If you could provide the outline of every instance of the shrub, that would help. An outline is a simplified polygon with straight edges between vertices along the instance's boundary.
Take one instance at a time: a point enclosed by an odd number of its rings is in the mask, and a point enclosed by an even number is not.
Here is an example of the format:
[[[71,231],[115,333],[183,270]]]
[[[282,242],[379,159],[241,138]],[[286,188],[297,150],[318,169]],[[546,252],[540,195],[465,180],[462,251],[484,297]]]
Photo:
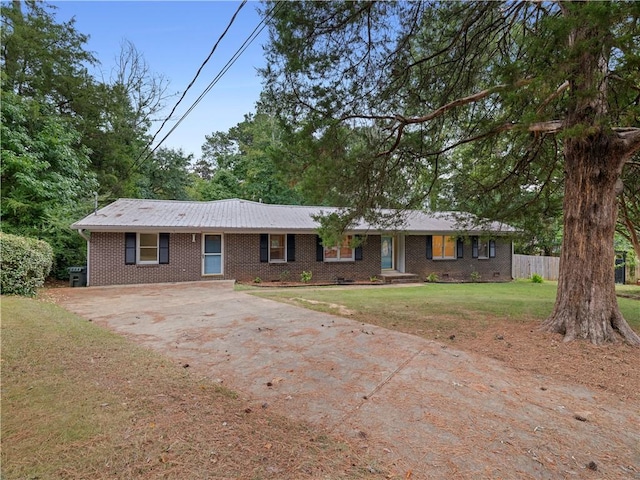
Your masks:
[[[279,276],[280,282],[284,282],[283,283],[288,281],[290,277],[290,272],[287,270],[285,270],[281,272]]]
[[[262,281],[260,277],[258,276],[254,278],[253,282],[257,284],[261,283]]]
[[[439,281],[439,277],[436,273],[432,273],[427,276],[425,281],[427,282],[434,283]]]
[[[307,283],[311,281],[312,277],[312,272],[310,271],[303,271],[300,275],[301,280],[303,283]]]
[[[531,281],[534,283],[543,283],[543,278],[540,274],[534,273],[531,277]]]
[[[36,289],[42,286],[53,265],[53,252],[51,246],[46,242],[32,238],[17,236],[0,232],[0,293],[31,296],[36,295]]]
[[[475,271],[471,273],[470,276],[472,282],[479,282],[481,279],[481,275],[476,271]]]

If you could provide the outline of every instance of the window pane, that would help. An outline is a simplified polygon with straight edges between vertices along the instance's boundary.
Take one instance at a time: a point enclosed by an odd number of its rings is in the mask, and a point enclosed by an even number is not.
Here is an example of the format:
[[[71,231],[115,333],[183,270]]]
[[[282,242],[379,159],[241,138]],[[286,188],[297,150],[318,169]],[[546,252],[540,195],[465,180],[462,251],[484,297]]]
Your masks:
[[[432,237],[433,253],[433,257],[436,258],[442,258],[443,256],[443,241],[444,237],[442,236],[435,235]]]
[[[157,260],[157,248],[141,247],[140,250],[140,256],[139,260],[142,262],[156,262]]]
[[[479,241],[478,244],[478,258],[489,258],[488,242]]]
[[[324,255],[325,259],[333,259],[337,258],[338,254],[338,249],[336,248],[325,248],[324,251]]]
[[[446,237],[445,238],[444,253],[444,257],[450,258],[454,258],[456,253],[456,238],[452,236],[448,236]]]
[[[139,236],[140,247],[156,247],[157,245],[157,234],[145,234],[141,233]]]
[[[354,255],[353,254],[353,249],[351,246],[353,239],[353,235],[346,235],[342,240],[339,250],[339,260],[353,260]]]
[[[284,242],[284,235],[270,235],[271,248],[279,248],[283,246]]]
[[[205,253],[221,253],[221,235],[205,235]]]
[[[344,247],[344,246],[340,248],[340,258],[343,259],[353,259],[353,249],[349,247]]]
[[[221,255],[206,255],[204,261],[204,274],[221,274]]]
[[[285,261],[285,234],[279,234],[277,235],[270,235],[270,261]]]

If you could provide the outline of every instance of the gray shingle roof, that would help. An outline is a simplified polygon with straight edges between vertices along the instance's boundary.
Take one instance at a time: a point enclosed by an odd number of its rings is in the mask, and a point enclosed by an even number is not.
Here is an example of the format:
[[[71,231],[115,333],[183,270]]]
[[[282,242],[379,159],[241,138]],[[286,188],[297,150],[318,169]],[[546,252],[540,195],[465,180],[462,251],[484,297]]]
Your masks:
[[[231,232],[267,232],[313,233],[319,225],[311,215],[335,212],[336,208],[326,207],[274,205],[235,199],[205,202],[132,199],[120,199],[70,225],[72,229],[95,231],[174,231],[191,232],[208,231]],[[515,230],[510,226],[494,222],[481,228],[462,226],[453,213],[428,213],[420,211],[409,211],[406,216],[403,226],[397,229],[411,233],[439,233],[488,230],[496,232],[508,232]],[[361,222],[351,230],[356,233],[381,231],[378,227]]]

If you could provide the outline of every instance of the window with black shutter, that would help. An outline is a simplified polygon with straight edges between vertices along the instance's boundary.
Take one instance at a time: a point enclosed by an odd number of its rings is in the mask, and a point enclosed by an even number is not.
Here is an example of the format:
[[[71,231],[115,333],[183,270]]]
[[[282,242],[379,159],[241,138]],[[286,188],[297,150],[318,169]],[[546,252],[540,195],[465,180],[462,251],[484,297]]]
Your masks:
[[[362,241],[360,236],[355,236],[358,241],[358,245],[355,249],[354,255],[354,259],[357,261],[362,261],[363,259],[363,246],[360,242]]]
[[[321,237],[318,235],[316,235],[316,261],[321,262],[324,260],[324,246],[323,248]]]
[[[261,234],[260,237],[260,262],[265,263],[269,261],[269,235],[267,234]]]
[[[128,265],[136,264],[136,232],[125,232],[125,264]]]
[[[476,236],[472,240],[472,254],[473,258],[486,259],[495,257],[495,240],[483,240]]]
[[[170,233],[159,233],[159,264],[169,264],[169,247]]]
[[[287,237],[287,252],[286,256],[287,262],[295,262],[295,234],[288,234]]]

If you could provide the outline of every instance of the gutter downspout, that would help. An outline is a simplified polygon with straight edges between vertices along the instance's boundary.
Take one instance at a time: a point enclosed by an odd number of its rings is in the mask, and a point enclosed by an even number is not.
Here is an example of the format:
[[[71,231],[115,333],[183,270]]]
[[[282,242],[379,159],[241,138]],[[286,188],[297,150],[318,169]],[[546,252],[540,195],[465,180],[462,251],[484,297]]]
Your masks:
[[[88,287],[90,284],[89,278],[90,278],[89,262],[90,254],[90,239],[85,233],[84,229],[80,228],[78,230],[79,235],[87,242],[87,271],[86,273],[87,277],[87,281],[86,286]]]
[[[84,229],[81,228],[77,230],[79,234],[88,244],[89,242],[89,236],[88,238],[84,232]]]

